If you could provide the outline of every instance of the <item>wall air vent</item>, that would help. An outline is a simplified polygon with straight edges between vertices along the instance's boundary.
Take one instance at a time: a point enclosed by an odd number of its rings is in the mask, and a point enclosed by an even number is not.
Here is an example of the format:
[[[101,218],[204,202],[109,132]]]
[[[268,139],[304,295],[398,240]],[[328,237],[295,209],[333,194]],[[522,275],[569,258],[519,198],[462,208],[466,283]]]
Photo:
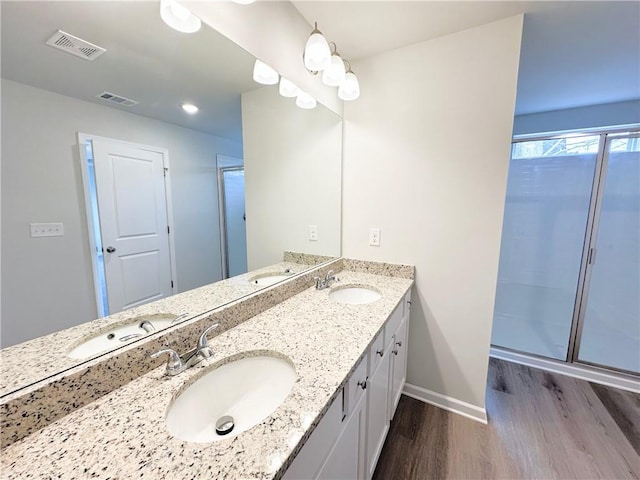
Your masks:
[[[127,107],[135,105],[140,102],[118,95],[105,91],[104,91],[98,95],[97,94],[97,98],[113,103],[123,106],[127,106]]]
[[[54,35],[47,40],[46,44],[63,51],[82,58],[86,60],[94,60],[105,52],[106,52],[106,49],[93,44],[60,30],[58,30]]]

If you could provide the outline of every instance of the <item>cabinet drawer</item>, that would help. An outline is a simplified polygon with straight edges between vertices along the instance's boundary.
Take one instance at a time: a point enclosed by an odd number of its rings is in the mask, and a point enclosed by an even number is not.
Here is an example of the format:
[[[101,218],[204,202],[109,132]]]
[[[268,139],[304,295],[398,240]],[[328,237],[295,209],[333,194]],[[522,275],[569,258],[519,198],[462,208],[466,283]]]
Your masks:
[[[368,355],[363,355],[363,356],[351,377],[349,381],[348,388],[347,411],[343,413],[350,415],[353,409],[366,390],[361,387],[366,386],[366,382],[368,377]],[[358,385],[359,382],[362,385]]]
[[[392,340],[394,335],[403,319],[404,303],[404,298],[396,307],[388,319],[384,329],[384,346],[387,347]]]
[[[384,352],[384,330],[379,332],[377,336],[371,345],[369,352],[369,364],[368,375],[370,378],[382,360],[382,356],[376,352]]]

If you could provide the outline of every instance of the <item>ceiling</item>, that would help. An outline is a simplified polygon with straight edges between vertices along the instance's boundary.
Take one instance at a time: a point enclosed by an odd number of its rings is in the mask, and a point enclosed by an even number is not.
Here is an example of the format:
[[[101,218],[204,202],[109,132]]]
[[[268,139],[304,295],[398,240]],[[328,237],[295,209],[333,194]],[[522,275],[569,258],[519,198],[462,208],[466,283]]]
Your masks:
[[[516,115],[621,101],[640,98],[640,1],[479,1],[293,1],[296,7],[311,25],[317,20],[319,28],[328,39],[336,43],[339,51],[346,59],[357,60],[398,48],[477,26],[525,12],[525,18],[516,107]]]
[[[116,108],[228,138],[241,139],[240,93],[257,87],[250,77],[254,58],[225,37],[205,25],[197,34],[181,34],[161,22],[157,1],[120,2],[102,1],[81,2],[73,1],[3,2],[1,16],[2,77],[95,103],[102,103],[96,96],[104,90],[139,101],[137,106]],[[337,44],[342,55],[349,60],[356,60],[525,12],[516,115],[640,98],[640,2],[582,1],[479,1],[293,1],[294,5],[310,23],[316,21],[327,38]],[[59,29],[106,48],[107,52],[92,63],[44,45],[45,41]],[[201,107],[197,115],[187,116],[178,106],[187,100]]]
[[[253,57],[222,35],[205,25],[196,34],[182,34],[164,24],[159,15],[159,2],[123,2],[99,1],[85,2],[31,1],[11,2],[3,1],[1,5],[1,77],[94,103],[105,103],[95,97],[105,90],[141,102],[131,107],[106,104],[115,108],[228,138],[241,140],[240,93],[257,88],[252,79]],[[59,29],[105,48],[107,52],[91,62],[45,45],[45,41]],[[193,102],[201,108],[196,115],[186,115],[179,106],[184,102]]]

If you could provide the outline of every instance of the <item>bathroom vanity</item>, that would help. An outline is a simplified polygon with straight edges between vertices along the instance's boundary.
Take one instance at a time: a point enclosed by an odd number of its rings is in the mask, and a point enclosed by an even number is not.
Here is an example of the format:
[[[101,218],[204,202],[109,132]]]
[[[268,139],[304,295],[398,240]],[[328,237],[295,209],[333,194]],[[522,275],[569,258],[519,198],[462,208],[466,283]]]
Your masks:
[[[301,291],[208,340],[214,355],[176,376],[167,376],[163,365],[148,372],[4,448],[2,452],[2,473],[7,478],[43,478],[61,475],[65,478],[316,478],[336,477],[371,478],[404,382],[406,367],[407,335],[413,268],[340,259],[330,264],[339,279],[322,290],[316,289],[313,274],[326,275],[329,269],[326,264],[307,274],[276,284],[257,295],[275,295],[299,282],[305,283]],[[211,371],[245,357],[272,357],[285,360],[295,370],[295,379],[289,393],[274,411],[256,425],[231,438],[202,443],[180,440],[168,432],[166,420],[168,410],[185,390]],[[349,288],[376,291],[381,298],[362,301],[357,291],[353,299],[361,304],[344,303],[344,293],[336,297],[335,292]],[[203,425],[216,421],[202,413]],[[200,326],[214,323],[214,315],[210,315]],[[254,296],[240,301],[249,304],[257,300]],[[192,335],[190,347],[194,346],[198,335]]]

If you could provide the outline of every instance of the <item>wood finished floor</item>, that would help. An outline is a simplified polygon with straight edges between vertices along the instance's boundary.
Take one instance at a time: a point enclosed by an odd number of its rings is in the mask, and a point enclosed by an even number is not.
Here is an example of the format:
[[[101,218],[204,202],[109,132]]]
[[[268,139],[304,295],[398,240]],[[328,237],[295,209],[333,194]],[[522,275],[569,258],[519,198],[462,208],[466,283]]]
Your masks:
[[[491,358],[486,399],[489,424],[485,425],[402,395],[374,476],[374,480],[483,479],[640,479],[640,396],[635,394]]]

